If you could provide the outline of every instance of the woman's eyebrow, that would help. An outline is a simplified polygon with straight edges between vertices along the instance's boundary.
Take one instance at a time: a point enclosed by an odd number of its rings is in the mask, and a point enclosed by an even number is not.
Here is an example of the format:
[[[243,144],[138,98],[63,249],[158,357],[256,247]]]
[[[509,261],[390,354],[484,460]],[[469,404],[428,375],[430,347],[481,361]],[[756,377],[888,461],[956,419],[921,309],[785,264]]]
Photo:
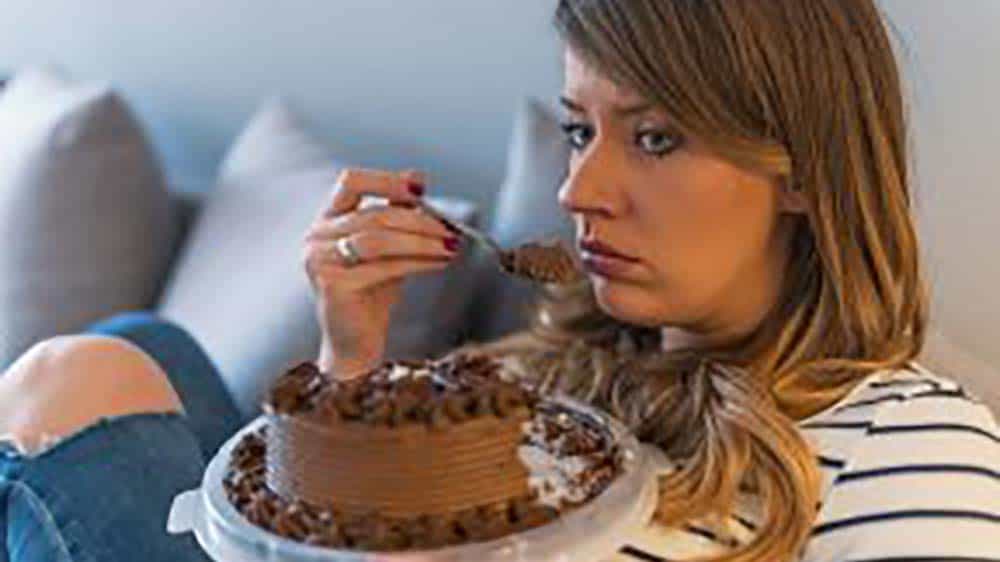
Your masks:
[[[612,112],[621,117],[625,117],[646,112],[656,107],[653,103],[645,102],[641,102],[637,104],[626,106],[614,106]],[[585,108],[580,104],[565,96],[559,96],[560,103],[569,110],[581,113],[585,113]]]
[[[565,96],[559,96],[559,103],[569,110],[581,113],[585,112],[584,108],[580,104]]]

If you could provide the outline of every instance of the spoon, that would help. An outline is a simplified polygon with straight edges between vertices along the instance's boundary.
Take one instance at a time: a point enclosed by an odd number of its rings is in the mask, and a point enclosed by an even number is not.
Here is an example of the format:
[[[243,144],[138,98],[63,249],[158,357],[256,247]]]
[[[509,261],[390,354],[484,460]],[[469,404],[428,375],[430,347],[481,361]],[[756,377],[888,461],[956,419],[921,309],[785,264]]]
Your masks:
[[[423,211],[459,232],[488,249],[504,271],[533,281],[545,283],[565,284],[580,280],[581,272],[573,252],[566,248],[564,244],[557,241],[546,244],[535,242],[524,244],[509,250],[505,249],[490,236],[480,230],[458,221],[451,220],[422,200],[417,206]]]

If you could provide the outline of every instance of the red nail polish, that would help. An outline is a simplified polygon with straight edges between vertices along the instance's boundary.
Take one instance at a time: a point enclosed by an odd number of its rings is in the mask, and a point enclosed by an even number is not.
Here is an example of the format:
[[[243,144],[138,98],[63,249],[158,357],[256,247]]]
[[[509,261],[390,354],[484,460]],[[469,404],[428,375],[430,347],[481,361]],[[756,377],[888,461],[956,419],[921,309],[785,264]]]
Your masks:
[[[417,196],[421,196],[425,193],[425,188],[422,184],[415,182],[407,182],[408,189],[413,195]]]
[[[460,244],[460,240],[456,237],[452,237],[444,239],[444,246],[448,251],[453,252],[457,250]]]

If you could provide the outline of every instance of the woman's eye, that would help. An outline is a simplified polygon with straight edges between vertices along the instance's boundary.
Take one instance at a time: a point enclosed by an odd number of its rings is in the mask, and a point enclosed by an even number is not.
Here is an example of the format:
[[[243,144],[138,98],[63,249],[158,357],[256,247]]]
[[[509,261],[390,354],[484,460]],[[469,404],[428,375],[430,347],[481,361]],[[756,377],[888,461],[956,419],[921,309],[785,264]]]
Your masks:
[[[560,126],[571,149],[576,150],[582,150],[592,135],[592,132],[588,126],[577,123],[567,122]]]
[[[666,131],[647,131],[638,133],[636,137],[636,143],[643,152],[649,155],[660,157],[664,156],[676,148],[678,141]],[[560,125],[567,142],[573,151],[583,150],[594,135],[593,127],[580,123],[566,122]]]
[[[677,143],[673,137],[666,133],[661,131],[648,131],[639,133],[637,140],[639,145],[642,150],[654,156],[662,156],[672,151]]]

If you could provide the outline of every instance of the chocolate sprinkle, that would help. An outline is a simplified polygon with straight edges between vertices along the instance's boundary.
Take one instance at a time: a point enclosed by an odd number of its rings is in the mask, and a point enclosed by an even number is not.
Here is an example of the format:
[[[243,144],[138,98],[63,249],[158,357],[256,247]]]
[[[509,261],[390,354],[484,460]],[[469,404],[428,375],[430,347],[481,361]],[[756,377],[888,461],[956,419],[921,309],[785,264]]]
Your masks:
[[[358,422],[376,426],[397,426],[409,423],[418,423],[439,428],[448,422],[455,423],[490,415],[505,417],[521,406],[530,407],[535,401],[527,387],[517,382],[502,379],[499,372],[499,364],[486,357],[468,354],[415,364],[411,361],[389,361],[360,378],[345,382],[334,381],[309,362],[299,364],[280,377],[274,384],[264,404],[265,411],[278,414],[306,415],[315,420],[327,423],[345,423]]]
[[[542,243],[531,242],[504,252],[501,258],[501,266],[509,273],[537,282],[563,284],[570,283],[578,280],[582,277],[582,273],[578,267],[570,251],[560,242],[546,244]]]
[[[384,517],[376,513],[353,514],[286,500],[267,488],[263,472],[246,473],[234,463],[223,484],[228,500],[253,524],[287,538],[316,545],[339,549],[385,551],[413,549],[429,549],[500,537],[542,525],[555,519],[558,515],[555,509],[533,505],[529,498],[522,498],[503,503],[460,512],[450,515],[427,515],[406,519]],[[256,457],[264,441],[260,433],[248,433],[234,448],[232,458]]]

